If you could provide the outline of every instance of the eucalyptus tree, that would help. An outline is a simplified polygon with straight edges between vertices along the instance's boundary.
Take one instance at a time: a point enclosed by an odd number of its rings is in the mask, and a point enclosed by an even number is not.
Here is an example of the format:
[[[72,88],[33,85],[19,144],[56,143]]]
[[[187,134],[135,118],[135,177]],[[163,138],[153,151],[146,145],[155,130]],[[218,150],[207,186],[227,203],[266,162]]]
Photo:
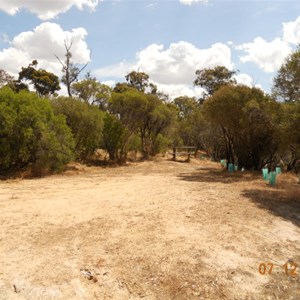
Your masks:
[[[281,105],[263,93],[260,89],[241,86],[226,85],[217,90],[204,104],[204,111],[206,116],[215,126],[221,130],[226,151],[226,157],[229,162],[236,163],[247,168],[260,169],[264,163],[272,158],[277,151],[279,146],[276,138],[277,124],[275,120]]]
[[[59,79],[56,75],[43,69],[37,69],[38,64],[37,60],[33,60],[27,67],[23,67],[19,73],[19,77],[16,83],[16,87],[19,89],[28,89],[27,81],[28,82],[33,85],[35,89],[39,96],[47,96],[55,94],[59,89],[60,91]]]
[[[129,85],[135,88],[140,91],[145,92],[146,89],[149,85],[149,75],[143,72],[140,72],[132,71],[126,75],[125,78]]]
[[[276,75],[273,81],[274,85],[272,90],[275,96],[279,101],[292,102],[300,102],[300,45],[298,48],[286,58]]]
[[[236,71],[232,71],[228,69],[224,66],[218,66],[214,68],[209,68],[198,70],[196,72],[197,77],[194,81],[194,85],[202,87],[205,90],[204,95],[200,100],[202,102],[208,97],[213,95],[219,88],[225,85],[232,84],[236,84],[236,81],[233,76],[237,73]]]
[[[71,87],[72,93],[73,94],[77,96],[84,101],[89,104],[97,106],[102,110],[104,111],[107,109],[108,101],[110,97],[112,92],[112,88],[107,85],[100,83],[95,77],[91,77],[89,73],[88,73],[83,80],[73,83]]]

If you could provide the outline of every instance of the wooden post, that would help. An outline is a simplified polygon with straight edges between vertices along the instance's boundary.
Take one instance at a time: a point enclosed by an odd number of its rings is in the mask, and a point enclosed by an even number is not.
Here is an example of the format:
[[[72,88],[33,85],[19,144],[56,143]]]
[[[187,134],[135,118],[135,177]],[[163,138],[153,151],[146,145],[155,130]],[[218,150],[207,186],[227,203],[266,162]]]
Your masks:
[[[175,162],[176,158],[176,147],[173,147],[173,156],[172,160],[174,160]]]
[[[190,154],[191,156],[190,152],[190,148],[188,148],[188,155],[187,162],[190,162]]]

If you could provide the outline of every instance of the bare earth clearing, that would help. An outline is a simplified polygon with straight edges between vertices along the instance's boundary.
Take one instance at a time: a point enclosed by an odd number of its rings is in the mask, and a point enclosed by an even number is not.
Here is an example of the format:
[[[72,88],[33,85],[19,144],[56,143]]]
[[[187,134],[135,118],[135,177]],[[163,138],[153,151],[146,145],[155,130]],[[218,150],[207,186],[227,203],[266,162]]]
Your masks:
[[[260,174],[243,173],[229,174],[214,163],[193,160],[188,164],[161,159],[155,162],[133,163],[127,166],[117,168],[81,167],[63,174],[40,179],[26,180],[9,180],[0,182],[0,299],[209,299],[300,299],[300,186],[292,175],[280,175],[278,186],[271,188],[263,181]],[[295,276],[287,275],[281,266],[289,260],[298,264]],[[274,264],[271,274],[261,275],[258,269],[261,262]]]

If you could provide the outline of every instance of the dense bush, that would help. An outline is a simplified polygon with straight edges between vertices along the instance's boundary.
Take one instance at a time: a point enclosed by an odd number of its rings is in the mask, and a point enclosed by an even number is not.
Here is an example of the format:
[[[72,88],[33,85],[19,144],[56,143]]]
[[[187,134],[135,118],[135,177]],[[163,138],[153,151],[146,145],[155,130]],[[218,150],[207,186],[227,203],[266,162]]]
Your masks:
[[[120,121],[116,116],[106,113],[104,119],[104,126],[102,135],[103,139],[102,144],[102,148],[106,150],[108,152],[110,160],[119,160],[119,153],[122,146],[123,141],[124,137],[124,132],[125,130],[122,125]]]
[[[290,103],[276,102],[274,97],[266,94],[261,90],[237,84],[232,75],[236,73],[221,66],[213,69],[198,70],[196,84],[206,89],[206,94],[199,99],[184,96],[175,98],[171,104],[167,97],[157,91],[157,87],[150,82],[147,74],[133,71],[126,76],[127,83],[117,83],[113,90],[88,75],[84,80],[73,84],[72,89],[80,98],[68,97],[60,97],[49,100],[39,98],[36,94],[23,91],[18,94],[7,88],[2,88],[0,96],[0,168],[4,172],[30,165],[36,170],[49,169],[59,169],[73,157],[84,161],[92,156],[97,149],[101,148],[107,151],[111,160],[126,163],[128,151],[140,152],[145,160],[161,152],[165,152],[169,146],[193,146],[198,150],[205,151],[211,159],[218,160],[222,158],[248,169],[258,169],[267,164],[272,168],[279,163],[284,164],[289,170],[296,169],[300,161],[300,145],[299,134],[300,106],[297,92],[299,88],[296,69],[288,87],[297,94],[291,99],[284,99]],[[289,72],[282,68],[276,83],[275,96],[284,91]],[[36,73],[33,65],[21,69],[25,79]],[[2,84],[9,84],[12,79],[1,71]],[[290,59],[298,61],[299,54]]]
[[[75,155],[77,159],[86,159],[93,154],[96,149],[100,148],[102,140],[102,136],[104,113],[94,106],[92,106],[78,99],[74,98],[58,97],[60,98],[53,99],[52,102],[54,109],[57,114],[62,114],[66,116],[66,120],[68,125],[71,129],[74,137],[75,143]]]
[[[59,170],[72,159],[72,151],[74,144],[71,132],[65,121],[64,117],[60,115],[55,115],[51,106],[48,100],[40,98],[36,94],[23,91],[17,94],[7,87],[0,89],[0,168],[2,172],[16,170],[31,165],[35,171],[48,170]]]
[[[127,151],[130,149],[129,145],[134,135],[138,135],[140,139],[140,143],[136,143],[136,147],[140,144],[143,157],[148,158],[157,154],[159,150],[163,135],[168,135],[168,131],[172,126],[174,124],[176,113],[174,106],[163,102],[157,95],[147,94],[131,87],[128,88],[123,91],[118,88],[118,92],[113,92],[108,107],[111,114],[115,115],[122,125],[123,131],[120,148],[119,160],[126,160]],[[167,139],[163,140],[165,144]]]
[[[222,87],[218,90],[205,102],[204,107],[205,116],[211,123],[222,131],[224,143],[226,151],[226,158],[229,162],[238,163],[241,167],[260,169],[265,163],[269,162],[278,150],[278,142],[276,139],[276,123],[273,116],[280,111],[280,105],[264,94],[260,89],[243,86],[236,86],[228,85]]]

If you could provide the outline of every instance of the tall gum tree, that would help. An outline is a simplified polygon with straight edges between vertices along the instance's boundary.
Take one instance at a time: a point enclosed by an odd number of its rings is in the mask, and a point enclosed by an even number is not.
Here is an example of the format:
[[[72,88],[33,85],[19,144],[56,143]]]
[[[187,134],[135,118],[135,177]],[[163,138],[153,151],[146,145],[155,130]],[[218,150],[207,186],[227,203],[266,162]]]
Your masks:
[[[291,54],[287,57],[282,65],[279,70],[273,81],[273,87],[272,91],[274,95],[279,101],[292,102],[300,102],[300,44],[297,49]]]
[[[222,130],[227,159],[230,163],[238,164],[242,167],[260,169],[267,161],[271,161],[278,148],[275,137],[276,125],[272,117],[275,111],[280,110],[280,104],[276,102],[266,95],[259,89],[240,85],[236,86],[231,85],[227,85],[222,87],[217,91],[204,103],[204,112],[208,119],[216,126]]]
[[[196,72],[197,77],[194,81],[194,85],[202,87],[205,91],[203,97],[199,99],[201,103],[202,102],[208,97],[213,95],[219,88],[225,85],[232,84],[230,85],[236,84],[236,80],[232,77],[237,73],[236,71],[232,71],[228,69],[224,66],[218,66],[214,68],[198,70]]]
[[[59,79],[56,75],[43,69],[37,69],[38,61],[34,60],[26,67],[22,67],[22,69],[19,73],[19,77],[17,83],[16,81],[16,86],[22,86],[23,84],[24,89],[28,89],[27,82],[29,81],[34,87],[36,91],[39,96],[47,96],[55,94],[59,89],[60,91]]]

